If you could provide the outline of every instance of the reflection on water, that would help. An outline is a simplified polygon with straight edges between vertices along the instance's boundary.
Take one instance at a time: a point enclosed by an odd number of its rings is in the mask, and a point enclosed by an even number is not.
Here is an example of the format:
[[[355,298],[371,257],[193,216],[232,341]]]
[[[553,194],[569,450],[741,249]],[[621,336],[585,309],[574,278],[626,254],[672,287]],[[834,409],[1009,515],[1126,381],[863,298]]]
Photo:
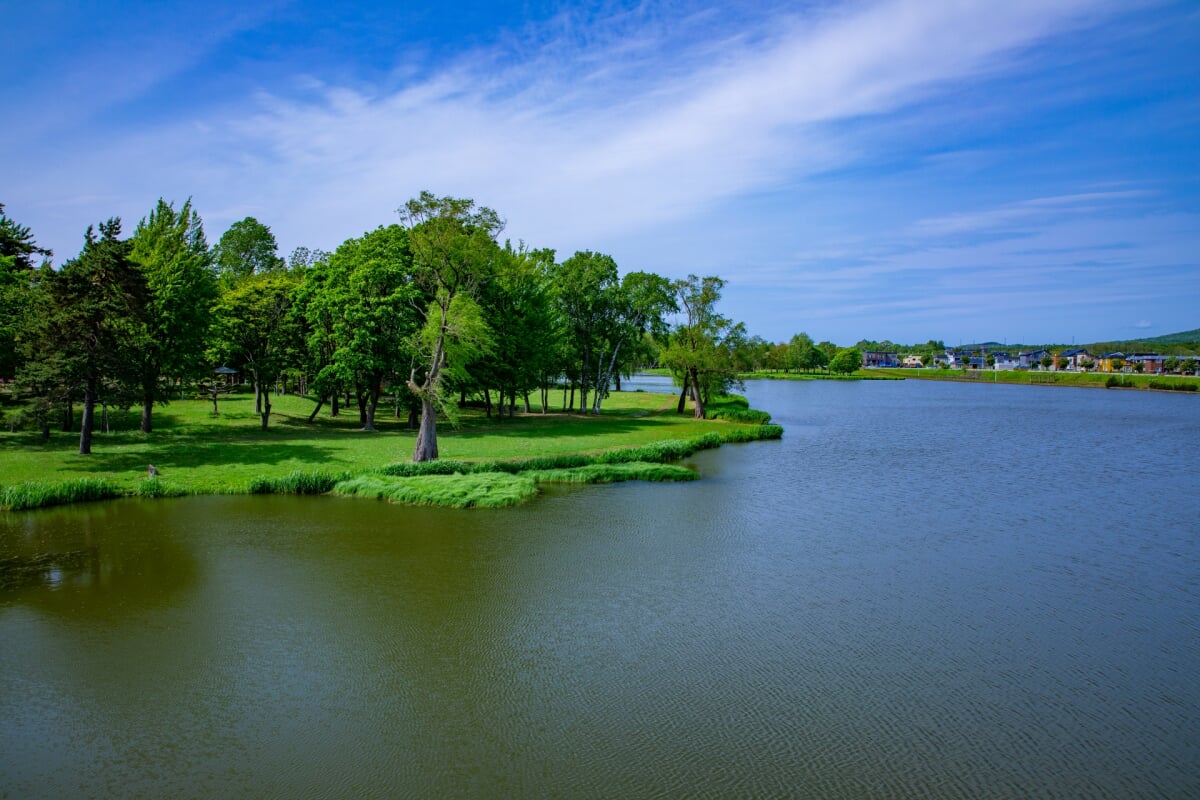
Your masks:
[[[1197,579],[1196,398],[1019,387],[880,383],[751,384],[752,400],[788,427],[784,440],[701,452],[692,461],[705,480],[682,485],[625,485],[556,491],[527,506],[507,511],[450,512],[328,498],[235,497],[116,503],[0,517],[0,554],[37,570],[37,557],[62,558],[33,581],[0,589],[0,764],[5,790],[16,796],[414,796],[1184,797],[1198,794],[1200,587]]]

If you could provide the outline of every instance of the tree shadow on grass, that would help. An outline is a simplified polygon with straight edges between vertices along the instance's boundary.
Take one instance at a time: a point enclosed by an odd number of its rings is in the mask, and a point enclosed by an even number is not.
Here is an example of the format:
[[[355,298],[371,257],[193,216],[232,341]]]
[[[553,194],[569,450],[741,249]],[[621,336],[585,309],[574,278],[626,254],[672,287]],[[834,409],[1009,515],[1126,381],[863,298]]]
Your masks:
[[[275,465],[289,461],[300,461],[324,467],[336,467],[340,462],[338,449],[283,438],[259,441],[247,440],[171,440],[149,441],[135,452],[123,451],[106,452],[98,447],[91,455],[63,464],[63,469],[83,473],[136,471],[144,472],[151,463],[166,476],[172,468],[186,468],[219,465]]]
[[[536,439],[547,438],[622,435],[635,430],[662,427],[651,418],[574,416],[548,415],[544,418],[537,415],[528,415],[518,419],[482,426],[471,426],[454,429],[447,425],[444,430],[439,424],[439,436],[446,435],[459,439],[492,438],[525,438]]]

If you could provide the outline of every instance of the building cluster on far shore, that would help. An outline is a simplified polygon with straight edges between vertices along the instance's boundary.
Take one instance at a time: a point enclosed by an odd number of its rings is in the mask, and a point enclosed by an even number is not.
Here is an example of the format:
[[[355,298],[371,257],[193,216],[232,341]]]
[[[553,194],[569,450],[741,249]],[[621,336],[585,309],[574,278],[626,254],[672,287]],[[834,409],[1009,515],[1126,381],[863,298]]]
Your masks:
[[[982,347],[974,350],[960,349],[948,349],[943,353],[932,355],[910,354],[902,357],[897,352],[863,351],[862,356],[863,367],[898,367],[915,368],[932,367],[974,370],[1019,370],[1159,374],[1200,374],[1200,356],[1171,356],[1152,353],[1134,353],[1110,352],[1094,355],[1085,348],[1071,348],[1056,353],[1044,348],[1013,353]]]

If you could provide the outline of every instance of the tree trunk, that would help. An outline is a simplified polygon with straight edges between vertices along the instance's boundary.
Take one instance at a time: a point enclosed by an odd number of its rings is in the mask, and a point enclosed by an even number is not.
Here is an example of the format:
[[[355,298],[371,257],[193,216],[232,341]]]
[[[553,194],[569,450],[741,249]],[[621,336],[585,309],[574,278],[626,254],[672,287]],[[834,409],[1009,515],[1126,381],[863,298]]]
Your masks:
[[[261,425],[261,429],[265,431],[268,429],[268,424],[271,408],[270,396],[268,392],[259,392],[263,400],[263,407],[261,415],[262,420]]]
[[[426,395],[422,395],[422,405],[419,429],[414,449],[413,461],[418,463],[438,459],[438,450],[436,438],[436,413],[432,399]]]
[[[253,384],[255,395],[255,408],[256,414],[262,414],[262,396],[263,394],[260,380],[258,378],[257,374],[255,374],[253,380]]]
[[[331,391],[331,417],[337,417],[339,414],[339,392],[335,389]]]
[[[485,407],[486,418],[490,419],[492,415],[492,405],[490,391],[485,385],[484,389]]]
[[[691,379],[694,391],[694,417],[697,419],[705,419],[704,404],[701,398],[701,391],[697,371],[695,367],[691,367],[690,370]]]
[[[529,392],[525,392],[523,396],[524,402],[524,413],[528,414],[531,413],[531,408],[529,396]]]
[[[368,423],[368,398],[371,393],[371,390],[365,391],[361,385],[356,385],[355,390],[355,395],[360,417],[360,425],[363,429],[367,429]]]
[[[617,359],[621,348],[622,340],[618,340],[611,355],[607,369],[603,368],[603,358],[598,359],[597,378],[593,403],[593,413],[599,415],[602,400],[614,373],[616,372]],[[619,375],[618,377],[618,392],[619,390]]]
[[[619,392],[622,391],[621,386],[621,376],[618,370],[614,375],[615,387],[615,391]]]
[[[307,419],[307,423],[313,423],[320,410],[324,404],[326,398],[323,396],[318,399],[317,405]]]
[[[372,389],[369,393],[365,414],[365,419],[362,431],[375,431],[374,420],[381,391],[378,382],[375,382]]]
[[[101,428],[102,433],[107,434],[111,433],[109,421],[109,416],[107,408],[107,404],[102,403]]]
[[[96,388],[97,380],[95,376],[88,376],[86,383],[78,455],[91,455],[91,444],[94,420],[94,408],[96,400]]]
[[[412,430],[418,428],[418,415],[415,406],[409,408],[408,423],[408,429]]]
[[[70,433],[73,429],[73,399],[68,399],[65,407],[61,430]]]
[[[153,381],[145,380],[142,387],[142,405],[140,431],[143,434],[148,434],[152,432],[152,414],[154,402],[154,392],[155,386]]]
[[[683,381],[683,387],[677,403],[677,414],[683,414],[685,409],[686,401],[688,395],[690,374],[685,371]]]

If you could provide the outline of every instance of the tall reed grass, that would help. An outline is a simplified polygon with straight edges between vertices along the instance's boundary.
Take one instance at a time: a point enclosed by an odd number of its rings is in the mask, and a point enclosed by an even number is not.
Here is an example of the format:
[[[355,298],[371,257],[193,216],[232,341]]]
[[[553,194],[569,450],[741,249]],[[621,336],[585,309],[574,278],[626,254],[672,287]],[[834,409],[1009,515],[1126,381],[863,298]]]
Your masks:
[[[406,477],[397,477],[377,474],[360,476],[338,482],[332,491],[336,495],[379,499],[411,505],[457,508],[502,508],[522,504],[537,494],[537,484],[531,477],[501,473],[483,474],[421,475]]]
[[[0,492],[0,510],[17,511],[68,504],[110,499],[122,496],[123,492],[118,486],[102,478],[81,478],[58,482],[30,482],[4,487]]]

